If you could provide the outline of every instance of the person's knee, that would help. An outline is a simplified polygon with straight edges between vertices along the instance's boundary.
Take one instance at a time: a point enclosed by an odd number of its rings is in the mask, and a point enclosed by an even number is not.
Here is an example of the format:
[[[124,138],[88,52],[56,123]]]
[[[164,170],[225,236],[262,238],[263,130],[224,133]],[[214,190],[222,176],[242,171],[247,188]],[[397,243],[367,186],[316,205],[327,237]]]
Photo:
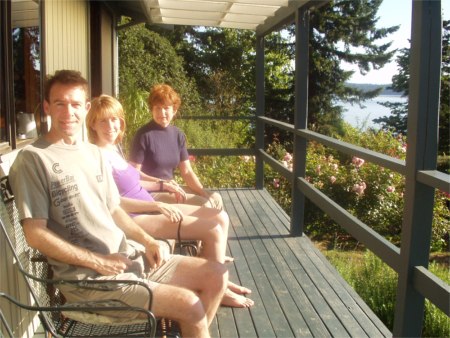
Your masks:
[[[218,242],[218,243],[222,242],[224,238],[226,235],[222,226],[220,223],[217,223],[216,225],[211,228],[209,232],[209,236],[213,239],[214,242]]]
[[[186,290],[185,294],[184,294],[181,307],[183,308],[183,311],[180,311],[181,316],[180,320],[195,326],[201,327],[203,325],[206,318],[206,312],[202,302],[200,298],[192,291]]]
[[[225,234],[227,234],[229,225],[229,218],[228,213],[223,210],[221,210],[219,214],[218,212],[218,220],[221,225],[223,229]]]

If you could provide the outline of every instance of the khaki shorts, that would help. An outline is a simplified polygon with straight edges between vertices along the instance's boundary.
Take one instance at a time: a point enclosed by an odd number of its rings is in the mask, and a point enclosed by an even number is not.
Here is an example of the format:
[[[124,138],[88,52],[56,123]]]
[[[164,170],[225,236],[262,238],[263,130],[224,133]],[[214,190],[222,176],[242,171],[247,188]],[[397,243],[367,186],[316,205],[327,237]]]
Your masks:
[[[139,285],[133,285],[121,286],[114,290],[110,291],[101,291],[89,289],[82,289],[67,285],[61,285],[60,288],[68,302],[75,302],[117,299],[131,306],[149,309],[149,294],[146,288]],[[96,280],[133,280],[145,282],[153,290],[157,288],[160,284],[167,284],[172,278],[177,266],[184,256],[173,255],[162,266],[155,270],[145,273],[145,276],[139,277],[136,274],[128,272],[113,276],[101,276]],[[122,311],[120,312],[109,311],[101,313],[110,316],[119,317],[136,318],[138,312],[131,312],[127,313]]]

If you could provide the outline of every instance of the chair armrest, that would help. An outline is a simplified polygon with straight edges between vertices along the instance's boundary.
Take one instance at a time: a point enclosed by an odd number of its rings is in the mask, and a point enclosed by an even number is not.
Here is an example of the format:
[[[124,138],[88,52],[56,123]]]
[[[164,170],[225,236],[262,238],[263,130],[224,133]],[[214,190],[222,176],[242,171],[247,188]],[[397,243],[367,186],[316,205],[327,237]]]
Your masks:
[[[83,289],[87,289],[101,291],[111,291],[116,290],[125,286],[132,285],[138,285],[143,287],[147,290],[148,294],[149,304],[149,308],[151,308],[153,299],[151,290],[147,283],[141,281],[133,280],[74,280],[52,279],[46,279],[37,277],[25,271],[22,272],[29,278],[35,281],[45,284],[52,284],[56,286],[61,285],[69,285]]]
[[[32,311],[63,313],[73,312],[86,313],[93,313],[113,311],[126,311],[139,312],[145,315],[146,318],[139,319],[138,322],[147,322],[152,327],[156,327],[156,318],[150,310],[138,307],[130,306],[123,302],[115,299],[95,301],[90,301],[70,303],[59,306],[40,306],[23,304],[11,296],[3,292],[0,292],[0,298],[5,298],[10,302],[21,308]],[[90,320],[84,321],[92,324],[112,324],[112,322],[99,322],[100,316],[96,316],[94,320]],[[73,319],[82,321],[84,320],[80,320],[81,315],[75,315]],[[134,320],[127,320],[128,322],[132,322]],[[119,322],[118,325],[123,324]],[[72,317],[69,314],[68,317]],[[87,317],[82,318],[86,319]]]

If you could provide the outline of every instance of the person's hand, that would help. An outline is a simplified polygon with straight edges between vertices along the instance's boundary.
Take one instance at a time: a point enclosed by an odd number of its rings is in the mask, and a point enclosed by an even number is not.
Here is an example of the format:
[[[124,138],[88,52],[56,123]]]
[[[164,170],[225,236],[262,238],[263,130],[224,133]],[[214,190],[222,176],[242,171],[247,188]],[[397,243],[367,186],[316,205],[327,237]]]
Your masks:
[[[145,243],[145,254],[149,264],[149,268],[153,269],[157,268],[161,265],[168,260],[170,252],[167,246],[156,240],[152,240]]]
[[[177,182],[173,180],[168,181],[164,182],[164,189],[175,194],[175,196],[177,203],[184,203],[186,200],[186,192],[181,188],[183,187],[179,186]]]
[[[97,272],[102,275],[106,276],[110,276],[119,274],[124,273],[127,268],[132,265],[132,261],[125,256],[119,253],[104,255],[99,254],[95,254],[94,264],[92,268]]]
[[[167,217],[170,221],[174,223],[178,222],[183,219],[183,215],[182,211],[175,206],[166,203],[160,202],[158,204],[159,212],[160,212]]]

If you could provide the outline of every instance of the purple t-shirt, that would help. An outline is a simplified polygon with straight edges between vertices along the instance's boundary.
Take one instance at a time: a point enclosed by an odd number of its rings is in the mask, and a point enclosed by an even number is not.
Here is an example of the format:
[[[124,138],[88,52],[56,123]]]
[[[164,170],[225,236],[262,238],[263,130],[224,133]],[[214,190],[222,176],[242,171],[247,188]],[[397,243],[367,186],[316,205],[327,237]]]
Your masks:
[[[183,132],[176,127],[171,125],[165,128],[161,127],[156,122],[152,121],[139,129],[134,137],[129,157],[130,161],[142,165],[141,169],[145,174],[166,180],[173,180],[174,173],[174,169],[178,167],[179,163],[188,159],[188,153],[186,147],[186,138]]]

